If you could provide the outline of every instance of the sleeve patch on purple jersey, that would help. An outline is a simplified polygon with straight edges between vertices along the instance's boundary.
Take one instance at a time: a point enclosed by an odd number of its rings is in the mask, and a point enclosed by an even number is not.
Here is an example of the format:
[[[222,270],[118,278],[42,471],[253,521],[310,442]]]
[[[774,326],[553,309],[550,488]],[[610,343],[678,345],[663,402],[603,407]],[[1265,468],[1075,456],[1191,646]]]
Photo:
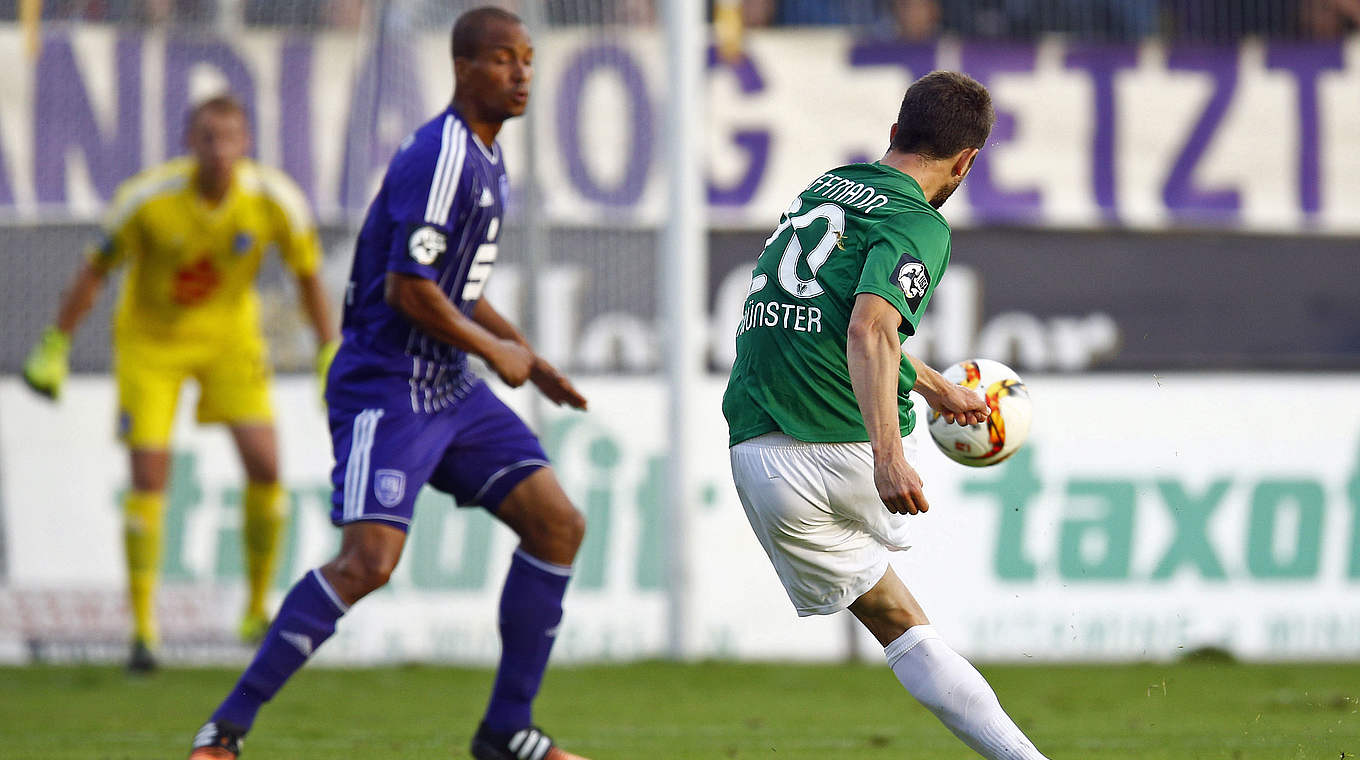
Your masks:
[[[929,291],[930,285],[930,275],[925,265],[909,253],[904,252],[901,256],[895,270],[895,278],[905,297],[908,307],[914,315],[917,311],[922,300]]]
[[[447,250],[447,239],[444,233],[434,227],[426,225],[414,229],[408,237],[408,251],[410,258],[419,264],[432,267]]]

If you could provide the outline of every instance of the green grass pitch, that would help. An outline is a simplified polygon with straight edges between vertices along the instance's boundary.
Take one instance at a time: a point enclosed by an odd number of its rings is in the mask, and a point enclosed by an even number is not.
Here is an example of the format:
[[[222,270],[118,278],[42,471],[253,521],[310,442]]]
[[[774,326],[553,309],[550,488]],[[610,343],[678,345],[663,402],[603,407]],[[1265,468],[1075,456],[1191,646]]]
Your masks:
[[[766,758],[773,760],[862,758],[961,759],[974,756],[901,689],[884,665],[838,666],[648,663],[613,667],[561,667],[550,671],[535,717],[568,748],[595,760]],[[1191,760],[1199,758],[1285,760],[1357,758],[1360,747],[1360,665],[1256,665],[1195,663],[1116,666],[983,666],[1011,714],[1053,760]],[[414,666],[393,669],[304,669],[262,713],[245,747],[244,760],[467,758],[466,746],[489,689],[490,671]],[[110,667],[0,668],[0,756],[8,760],[135,760],[185,757],[190,736],[238,674],[234,669],[168,669],[148,678],[131,678]]]

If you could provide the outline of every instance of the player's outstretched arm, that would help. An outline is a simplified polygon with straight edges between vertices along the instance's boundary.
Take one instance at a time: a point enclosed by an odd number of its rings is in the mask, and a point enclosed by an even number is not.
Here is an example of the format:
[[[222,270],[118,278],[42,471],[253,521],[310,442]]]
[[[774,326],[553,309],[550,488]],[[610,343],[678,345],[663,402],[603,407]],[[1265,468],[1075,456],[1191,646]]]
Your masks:
[[[72,335],[92,308],[106,278],[106,271],[91,261],[85,261],[77,272],[69,289],[64,293],[60,304],[55,327],[68,336]]]
[[[69,370],[69,352],[71,336],[93,306],[105,279],[105,272],[90,261],[85,261],[77,272],[69,289],[63,294],[55,324],[47,327],[29,354],[23,366],[23,377],[28,386],[35,391],[52,399],[58,398]]]
[[[529,378],[549,400],[558,405],[566,404],[574,408],[585,410],[587,401],[558,369],[542,357],[535,353],[534,364]],[[531,351],[533,350],[526,338],[483,297],[477,302],[472,315],[473,319],[497,337],[508,340],[513,340]]]
[[[329,367],[337,352],[339,345],[337,330],[332,314],[330,302],[325,293],[319,276],[314,272],[299,274],[296,279],[299,297],[305,315],[313,330],[317,340],[317,349],[315,367],[323,395],[325,391],[325,383]]]
[[[319,275],[313,272],[296,276],[298,293],[304,313],[315,334],[319,346],[338,340],[338,333],[334,320],[330,302],[324,291]]]
[[[509,386],[518,387],[529,379],[536,356],[522,342],[498,337],[457,309],[434,281],[416,276],[390,272],[386,276],[384,297],[389,305],[430,335],[455,347],[481,357]]]
[[[873,453],[875,482],[880,498],[889,511],[900,514],[915,514],[929,510],[920,477],[906,461],[902,446],[897,395],[902,350],[897,331],[903,317],[889,301],[871,293],[861,293],[856,297],[847,334],[847,358],[852,387],[868,433]]]
[[[940,373],[909,353],[903,352],[916,371],[917,380],[914,388],[933,409],[940,412],[947,422],[954,423],[964,426],[985,422],[990,412],[985,395],[975,389],[968,388],[948,380]]]

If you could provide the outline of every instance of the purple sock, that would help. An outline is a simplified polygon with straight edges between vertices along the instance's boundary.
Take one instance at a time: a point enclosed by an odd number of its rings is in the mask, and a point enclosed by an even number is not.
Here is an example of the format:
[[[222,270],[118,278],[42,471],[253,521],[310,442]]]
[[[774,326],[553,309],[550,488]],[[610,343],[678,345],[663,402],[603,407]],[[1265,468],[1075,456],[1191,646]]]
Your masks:
[[[230,723],[243,731],[250,728],[260,707],[275,695],[283,685],[307,660],[316,649],[335,632],[336,621],[349,609],[315,568],[297,582],[285,598],[256,655],[228,696],[211,716],[213,721]]]
[[[486,727],[495,732],[512,733],[531,724],[532,702],[538,691],[563,614],[562,601],[571,573],[570,567],[553,564],[530,556],[522,548],[515,551],[503,590],[499,611],[499,624],[502,643],[502,654],[490,701],[484,720]]]

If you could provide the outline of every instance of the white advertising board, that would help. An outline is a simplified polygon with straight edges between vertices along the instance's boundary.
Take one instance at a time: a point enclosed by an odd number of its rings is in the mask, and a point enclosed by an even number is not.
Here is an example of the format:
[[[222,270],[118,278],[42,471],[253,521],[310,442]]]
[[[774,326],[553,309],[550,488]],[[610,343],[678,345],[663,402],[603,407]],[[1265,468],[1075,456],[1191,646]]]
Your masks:
[[[1217,645],[1249,659],[1354,658],[1360,654],[1360,411],[1354,375],[1030,376],[1037,416],[1030,444],[1009,463],[976,471],[949,462],[923,439],[919,467],[933,508],[912,520],[918,536],[894,564],[945,636],[968,655],[988,660],[1131,660],[1171,658],[1194,648]],[[124,456],[113,440],[113,387],[106,377],[75,378],[59,406],[37,399],[12,378],[0,379],[0,483],[5,561],[0,587],[0,658],[22,660],[40,651],[120,651],[127,632],[117,495],[126,483]],[[584,379],[590,413],[547,412],[538,427],[568,493],[590,520],[556,654],[563,661],[622,660],[665,655],[666,611],[662,501],[664,387],[653,379]],[[496,654],[495,607],[514,537],[477,510],[455,510],[444,496],[425,492],[405,555],[390,587],[357,604],[319,656],[329,663],[419,660],[490,662]],[[835,659],[848,651],[845,616],[797,620],[742,513],[728,475],[725,426],[718,411],[723,382],[713,377],[702,385],[690,534],[688,634],[696,657]],[[167,520],[163,614],[167,645],[199,658],[246,656],[227,645],[241,597],[238,521],[240,475],[226,433],[196,427],[181,414]],[[276,388],[284,476],[293,500],[293,519],[279,589],[331,555],[337,532],[328,525],[330,446],[322,412],[310,379],[282,378]],[[528,398],[516,391],[507,395],[521,408]]]

